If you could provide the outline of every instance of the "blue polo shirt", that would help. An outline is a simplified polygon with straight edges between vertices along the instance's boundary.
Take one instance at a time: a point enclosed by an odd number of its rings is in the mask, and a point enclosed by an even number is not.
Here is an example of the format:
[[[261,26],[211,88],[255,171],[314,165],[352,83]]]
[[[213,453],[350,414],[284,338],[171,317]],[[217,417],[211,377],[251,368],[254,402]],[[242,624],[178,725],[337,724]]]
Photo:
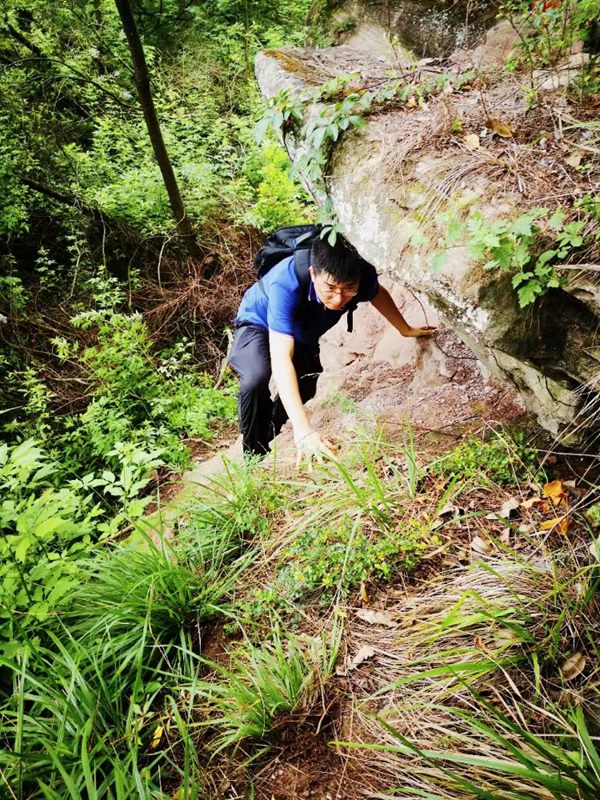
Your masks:
[[[296,341],[309,345],[316,343],[323,334],[335,325],[346,312],[344,308],[340,310],[331,310],[326,308],[317,297],[312,279],[308,290],[306,302],[302,302],[302,292],[292,257],[285,259],[271,269],[262,279],[247,290],[243,298],[234,323],[239,325],[244,323],[292,336]],[[372,265],[361,259],[361,279],[358,293],[355,298],[359,303],[373,300],[378,293],[379,285],[376,270]]]

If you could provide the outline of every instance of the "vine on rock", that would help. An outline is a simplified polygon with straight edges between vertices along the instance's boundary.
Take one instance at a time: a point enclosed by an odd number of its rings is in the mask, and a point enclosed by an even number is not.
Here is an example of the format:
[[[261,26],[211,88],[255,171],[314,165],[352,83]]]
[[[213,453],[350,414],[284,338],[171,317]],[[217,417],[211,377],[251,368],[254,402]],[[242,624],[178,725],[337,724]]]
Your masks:
[[[301,154],[292,167],[292,173],[314,187],[314,194],[326,195],[327,173],[333,146],[345,131],[358,130],[365,125],[365,117],[394,106],[403,106],[409,108],[423,108],[428,97],[449,90],[458,91],[474,80],[476,73],[471,71],[455,75],[444,74],[431,76],[420,82],[418,68],[412,68],[403,77],[395,70],[390,70],[383,81],[375,86],[359,85],[360,75],[356,72],[339,76],[301,94],[285,89],[270,99],[265,113],[255,129],[256,139],[261,142],[271,127],[284,141],[287,134],[294,132],[302,143]],[[332,240],[344,228],[335,218],[331,203],[326,200],[321,203],[321,221],[326,227]],[[310,114],[308,109],[316,106],[319,112]]]
[[[600,224],[580,201],[581,218],[567,220],[566,210],[559,208],[552,212],[548,208],[536,207],[512,220],[505,219],[489,220],[479,211],[472,212],[464,224],[459,217],[442,216],[441,221],[447,226],[443,244],[447,248],[463,243],[475,258],[485,260],[483,267],[489,270],[498,269],[512,272],[512,286],[517,292],[520,307],[524,308],[551,289],[563,287],[565,279],[558,271],[575,250],[579,252],[583,247],[591,246],[600,239]],[[442,251],[435,256],[432,263],[433,269],[442,267],[447,255]]]

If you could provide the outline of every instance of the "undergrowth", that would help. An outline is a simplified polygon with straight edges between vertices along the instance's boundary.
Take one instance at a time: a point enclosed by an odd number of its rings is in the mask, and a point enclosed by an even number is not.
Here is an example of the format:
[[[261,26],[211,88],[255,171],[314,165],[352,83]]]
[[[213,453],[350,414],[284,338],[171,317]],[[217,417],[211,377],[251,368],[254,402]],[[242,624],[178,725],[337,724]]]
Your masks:
[[[455,448],[430,464],[429,473],[449,478],[456,478],[462,480],[476,478],[507,486],[515,485],[531,479],[536,480],[540,472],[537,450],[529,444],[524,434],[518,432],[513,434],[507,431],[490,431],[485,438],[472,435],[468,437]]]

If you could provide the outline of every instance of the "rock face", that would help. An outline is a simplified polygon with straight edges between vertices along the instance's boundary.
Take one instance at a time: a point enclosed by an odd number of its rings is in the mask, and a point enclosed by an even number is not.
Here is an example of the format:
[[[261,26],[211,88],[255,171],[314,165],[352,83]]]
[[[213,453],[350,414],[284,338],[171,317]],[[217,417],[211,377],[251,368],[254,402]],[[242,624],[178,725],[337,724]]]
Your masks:
[[[411,51],[417,58],[447,56],[458,48],[473,47],[481,36],[492,24],[498,9],[495,0],[389,0],[385,2],[374,0],[338,0],[316,4],[312,14],[313,28],[332,34],[337,44],[344,44],[392,59],[396,57],[399,49]]]
[[[463,222],[475,208],[488,220],[511,219],[534,205],[552,205],[551,198],[568,196],[574,190],[574,173],[563,161],[578,145],[573,138],[566,144],[556,135],[552,117],[540,108],[528,111],[520,77],[505,76],[474,90],[445,92],[413,108],[396,108],[370,117],[361,132],[345,134],[336,145],[329,163],[327,191],[350,242],[380,271],[426,299],[491,373],[510,382],[547,430],[565,440],[578,441],[595,420],[600,402],[600,276],[597,271],[564,270],[571,277],[562,289],[553,289],[527,309],[519,309],[509,273],[485,270],[470,253],[460,237],[451,247],[443,246],[445,261],[436,271],[431,268],[451,216]],[[264,96],[272,96],[285,87],[300,93],[307,83],[320,83],[329,76],[357,70],[366,82],[373,74],[379,81],[383,67],[380,59],[344,46],[325,50],[262,54],[257,59],[257,76]],[[486,52],[479,49],[475,54],[460,53],[448,62],[448,72],[467,69],[474,58],[486,62]],[[508,126],[513,135],[502,137],[490,131],[490,116]],[[302,150],[303,143],[289,135],[287,141],[292,156]],[[494,46],[499,53],[507,50],[495,35]]]

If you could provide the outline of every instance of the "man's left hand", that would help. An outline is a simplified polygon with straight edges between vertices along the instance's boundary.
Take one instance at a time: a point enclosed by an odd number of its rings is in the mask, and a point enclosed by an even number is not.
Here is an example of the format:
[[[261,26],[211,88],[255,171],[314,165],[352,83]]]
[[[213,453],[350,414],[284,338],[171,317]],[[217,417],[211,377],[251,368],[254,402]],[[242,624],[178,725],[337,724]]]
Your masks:
[[[433,335],[437,331],[437,327],[433,326],[425,326],[421,327],[411,327],[406,333],[402,334],[407,337],[428,337]]]

